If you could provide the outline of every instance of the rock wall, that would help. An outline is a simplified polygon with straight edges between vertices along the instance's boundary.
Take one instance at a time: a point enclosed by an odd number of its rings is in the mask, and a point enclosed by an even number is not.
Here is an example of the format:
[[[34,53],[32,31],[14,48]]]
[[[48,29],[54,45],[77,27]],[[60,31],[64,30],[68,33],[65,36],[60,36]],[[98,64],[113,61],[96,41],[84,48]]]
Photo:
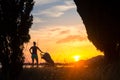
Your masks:
[[[119,37],[120,33],[120,6],[119,4],[120,2],[116,0],[104,1],[106,0],[74,0],[75,3],[77,7],[77,10],[80,15],[81,16],[86,28],[89,40],[92,41],[95,46],[100,50],[104,52],[106,58],[109,59],[115,60],[119,58],[120,57],[119,52],[120,54],[120,35]]]

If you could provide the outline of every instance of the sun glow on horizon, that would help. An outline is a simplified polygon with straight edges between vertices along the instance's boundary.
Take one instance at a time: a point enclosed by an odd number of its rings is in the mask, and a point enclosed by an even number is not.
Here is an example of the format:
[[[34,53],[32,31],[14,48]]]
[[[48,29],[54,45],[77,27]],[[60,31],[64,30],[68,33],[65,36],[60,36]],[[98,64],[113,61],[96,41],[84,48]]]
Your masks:
[[[73,56],[75,62],[79,61],[80,60],[80,56],[78,55],[74,55],[76,56]]]
[[[31,54],[29,53],[29,49],[32,45],[32,41],[36,41],[37,45],[42,51],[51,53],[50,54],[50,55],[54,61],[55,62],[67,63],[72,62],[76,62],[80,60],[85,60],[91,58],[91,57],[99,55],[100,52],[98,51],[92,43],[92,42],[88,40],[87,35],[88,37],[87,32],[85,26],[82,20],[78,14],[76,10],[75,4],[74,6],[73,3],[75,3],[71,0],[54,0],[51,2],[44,0],[42,2],[39,0],[34,0],[38,2],[33,11],[34,19],[33,24],[29,32],[31,38],[29,42],[30,43],[25,44],[25,50],[24,48],[25,58],[25,62],[32,62],[31,58]],[[46,60],[41,59],[41,57],[39,53],[38,52],[39,62],[40,64]],[[47,5],[49,5],[49,7],[43,7]],[[73,19],[75,20],[70,20]],[[52,4],[54,5],[51,5]],[[63,8],[64,7],[66,8]]]

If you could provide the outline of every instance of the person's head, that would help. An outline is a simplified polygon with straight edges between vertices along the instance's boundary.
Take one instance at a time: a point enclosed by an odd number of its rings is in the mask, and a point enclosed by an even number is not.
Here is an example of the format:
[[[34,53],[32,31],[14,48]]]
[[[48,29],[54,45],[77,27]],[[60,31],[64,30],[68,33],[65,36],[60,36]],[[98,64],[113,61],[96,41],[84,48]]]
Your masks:
[[[36,45],[36,42],[34,40],[33,45]]]

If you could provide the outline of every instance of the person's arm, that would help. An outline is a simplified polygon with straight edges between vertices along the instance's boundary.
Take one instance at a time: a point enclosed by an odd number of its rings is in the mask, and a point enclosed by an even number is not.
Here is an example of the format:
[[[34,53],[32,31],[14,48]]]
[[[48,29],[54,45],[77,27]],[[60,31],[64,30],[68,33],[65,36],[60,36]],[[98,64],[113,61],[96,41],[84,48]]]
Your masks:
[[[29,50],[30,53],[32,54],[31,50],[32,46]]]
[[[38,47],[37,47],[40,52],[43,53],[43,51]]]

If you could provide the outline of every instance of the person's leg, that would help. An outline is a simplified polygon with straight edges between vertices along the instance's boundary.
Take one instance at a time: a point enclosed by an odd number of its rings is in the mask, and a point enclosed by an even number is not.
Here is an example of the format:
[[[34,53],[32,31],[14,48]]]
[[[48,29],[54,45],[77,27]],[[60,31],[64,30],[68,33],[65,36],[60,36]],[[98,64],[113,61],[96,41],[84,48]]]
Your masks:
[[[37,68],[38,66],[38,58],[36,58]]]
[[[34,58],[32,58],[32,66],[34,66]]]

